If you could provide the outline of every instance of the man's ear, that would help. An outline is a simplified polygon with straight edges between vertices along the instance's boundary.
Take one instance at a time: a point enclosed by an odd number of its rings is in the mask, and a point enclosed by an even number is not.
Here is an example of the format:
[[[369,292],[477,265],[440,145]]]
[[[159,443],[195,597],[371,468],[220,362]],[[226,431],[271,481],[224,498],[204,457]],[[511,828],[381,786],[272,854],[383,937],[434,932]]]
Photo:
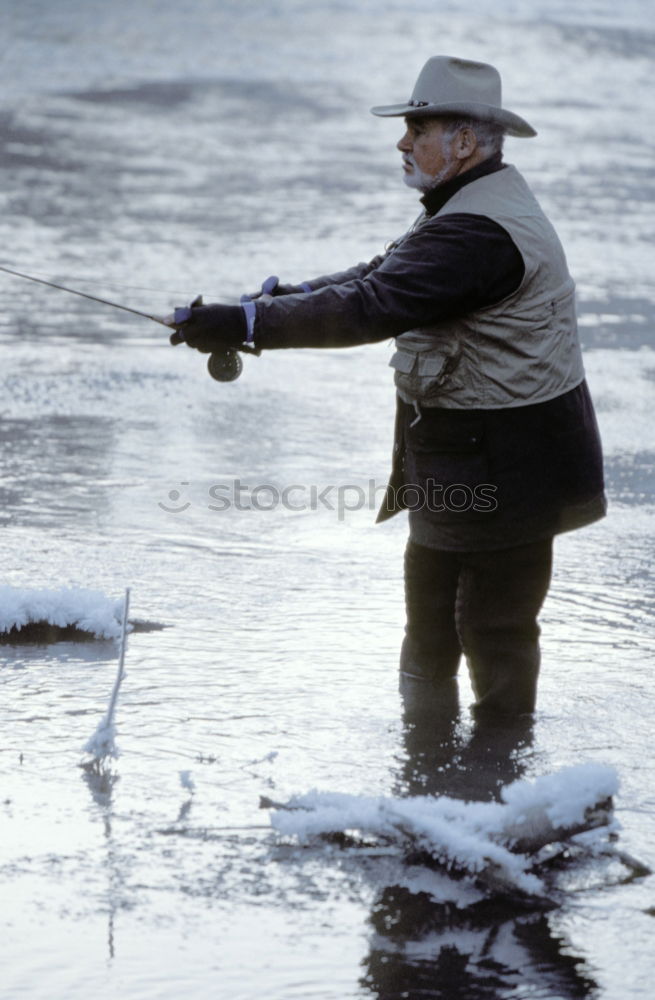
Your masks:
[[[465,127],[458,131],[451,148],[457,159],[466,159],[475,153],[478,147],[477,137],[471,128]]]

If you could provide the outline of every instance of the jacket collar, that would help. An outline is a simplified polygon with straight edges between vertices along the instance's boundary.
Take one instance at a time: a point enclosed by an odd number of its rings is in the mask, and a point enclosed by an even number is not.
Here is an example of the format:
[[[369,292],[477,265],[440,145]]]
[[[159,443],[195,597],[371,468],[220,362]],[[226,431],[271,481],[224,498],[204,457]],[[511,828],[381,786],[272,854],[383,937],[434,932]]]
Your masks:
[[[431,217],[436,214],[455,193],[470,182],[502,169],[506,166],[502,161],[502,153],[497,153],[472,168],[429,191],[420,199],[425,209],[427,216]]]

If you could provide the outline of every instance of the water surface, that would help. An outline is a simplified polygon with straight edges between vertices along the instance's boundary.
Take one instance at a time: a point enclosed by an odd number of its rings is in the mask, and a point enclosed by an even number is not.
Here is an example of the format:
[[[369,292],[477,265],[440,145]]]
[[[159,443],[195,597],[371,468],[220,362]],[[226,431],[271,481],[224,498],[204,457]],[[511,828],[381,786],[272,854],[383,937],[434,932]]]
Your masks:
[[[135,615],[171,628],[131,636],[118,715],[120,758],[102,781],[77,766],[111,692],[117,650],[111,643],[2,647],[1,837],[3,996],[34,999],[206,997],[337,1000],[365,997],[593,997],[627,1000],[651,994],[654,885],[648,878],[622,884],[626,871],[612,862],[581,863],[560,876],[560,906],[547,914],[494,905],[483,915],[430,905],[389,860],[279,843],[257,801],[315,788],[366,794],[492,796],[499,783],[588,760],[614,764],[620,775],[621,847],[653,867],[652,661],[653,386],[652,141],[644,127],[655,42],[644,2],[551,4],[394,2],[330,3],[65,3],[33,1],[3,11],[5,82],[1,102],[2,264],[162,314],[198,294],[231,302],[274,272],[294,282],[370,258],[414,219],[417,198],[400,184],[397,123],[373,119],[368,107],[408,94],[421,63],[437,50],[493,61],[503,71],[506,103],[539,129],[535,142],[508,141],[506,158],[524,171],[562,236],[577,285],[585,362],[606,449],[610,514],[604,522],[558,541],[555,580],[542,615],[544,664],[537,721],[521,738],[473,730],[465,677],[458,721],[443,723],[405,712],[397,690],[396,662],[402,630],[403,516],[377,527],[368,495],[386,482],[393,415],[387,344],[338,352],[297,352],[246,360],[242,380],[222,387],[206,377],[200,357],[171,348],[157,325],[3,275],[0,281],[3,582],[22,587],[85,585],[117,597],[130,585]],[[271,502],[293,484],[298,510]],[[195,791],[182,787],[180,771],[189,771]]]

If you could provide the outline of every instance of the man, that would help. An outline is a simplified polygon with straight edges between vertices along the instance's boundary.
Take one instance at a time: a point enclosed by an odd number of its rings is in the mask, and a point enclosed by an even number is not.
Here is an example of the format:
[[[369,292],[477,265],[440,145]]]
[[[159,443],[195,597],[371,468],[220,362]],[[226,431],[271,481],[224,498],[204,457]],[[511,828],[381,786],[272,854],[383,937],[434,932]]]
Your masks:
[[[518,716],[534,711],[539,661],[537,617],[550,583],[553,536],[600,519],[605,513],[601,450],[594,413],[586,385],[576,327],[574,287],[558,237],[517,169],[502,162],[503,136],[531,137],[537,133],[523,119],[502,107],[500,76],[493,66],[439,55],[423,66],[410,101],[371,109],[375,115],[405,118],[406,130],[399,143],[406,183],[422,192],[423,213],[407,234],[371,262],[294,287],[268,281],[265,294],[241,306],[208,305],[178,310],[169,323],[177,329],[170,339],[206,352],[235,348],[345,347],[396,337],[396,351],[392,357],[398,400],[393,472],[379,521],[408,506],[410,533],[405,562],[407,625],[401,656],[401,678],[431,694],[452,692],[462,652],[466,655],[476,698],[473,708],[477,717]]]

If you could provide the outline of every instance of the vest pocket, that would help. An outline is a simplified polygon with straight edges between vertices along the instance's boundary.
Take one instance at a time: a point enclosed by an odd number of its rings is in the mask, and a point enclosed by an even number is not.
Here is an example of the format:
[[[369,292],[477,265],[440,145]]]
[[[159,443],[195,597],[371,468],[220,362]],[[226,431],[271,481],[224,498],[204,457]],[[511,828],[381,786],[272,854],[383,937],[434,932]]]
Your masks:
[[[421,403],[438,396],[443,386],[459,363],[461,352],[459,345],[455,344],[435,350],[416,351],[409,349],[397,349],[388,363],[394,370],[394,380],[396,387],[403,398]]]

